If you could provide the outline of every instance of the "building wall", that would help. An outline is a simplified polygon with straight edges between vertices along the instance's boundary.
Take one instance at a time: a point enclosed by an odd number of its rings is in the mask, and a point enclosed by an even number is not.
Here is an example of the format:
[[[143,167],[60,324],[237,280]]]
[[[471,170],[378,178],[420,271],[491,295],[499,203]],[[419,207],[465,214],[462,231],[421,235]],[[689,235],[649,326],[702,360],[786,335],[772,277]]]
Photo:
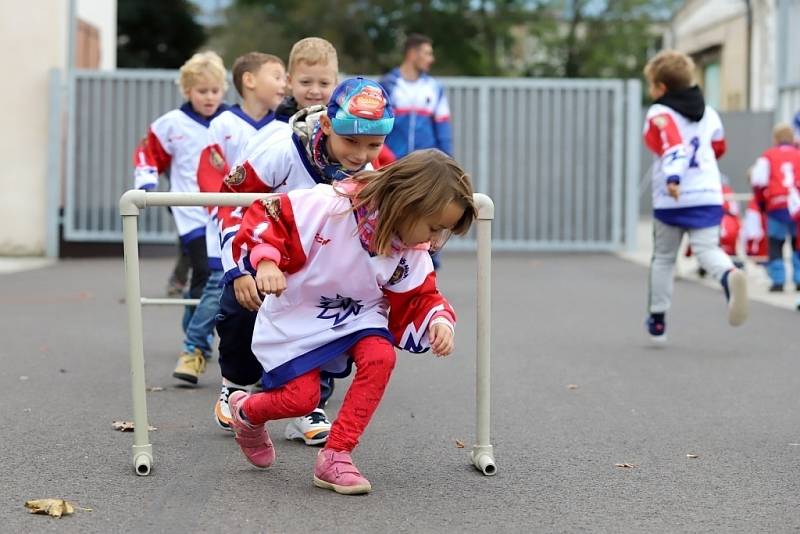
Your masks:
[[[14,52],[4,54],[3,69],[13,79],[13,83],[0,84],[0,100],[5,101],[4,124],[15,126],[5,128],[0,138],[0,159],[3,163],[0,175],[0,255],[42,255],[45,247],[46,191],[49,102],[48,72],[52,68],[64,68],[66,60],[67,2],[54,2],[50,0],[29,0],[22,5],[6,10],[0,20],[0,49]]]
[[[48,209],[59,208],[48,204],[48,184],[59,180],[60,174],[48,179],[49,124],[52,113],[49,76],[52,68],[65,72],[67,62],[68,0],[26,0],[7,7],[0,18],[0,49],[6,51],[2,59],[3,70],[13,82],[0,84],[0,100],[5,101],[4,124],[9,125],[0,134],[0,159],[3,163],[0,180],[0,255],[43,255],[46,251]],[[79,18],[91,25],[96,36],[87,51],[102,68],[114,68],[116,61],[116,0],[77,0],[76,9]]]
[[[117,25],[116,21],[117,13],[117,2],[113,0],[77,0],[77,14],[78,18],[96,28],[99,34],[99,68],[103,70],[116,69]]]
[[[771,110],[774,106],[775,82],[775,0],[751,0],[752,12],[751,43],[748,70],[748,47],[747,7],[745,0],[688,0],[678,11],[673,18],[670,29],[665,37],[665,42],[668,46],[692,55],[699,64],[701,73],[704,62],[713,61],[717,55],[721,67],[720,80],[721,90],[719,107],[721,111],[739,111],[748,109],[748,74],[750,78],[750,95],[749,108],[754,111]]]

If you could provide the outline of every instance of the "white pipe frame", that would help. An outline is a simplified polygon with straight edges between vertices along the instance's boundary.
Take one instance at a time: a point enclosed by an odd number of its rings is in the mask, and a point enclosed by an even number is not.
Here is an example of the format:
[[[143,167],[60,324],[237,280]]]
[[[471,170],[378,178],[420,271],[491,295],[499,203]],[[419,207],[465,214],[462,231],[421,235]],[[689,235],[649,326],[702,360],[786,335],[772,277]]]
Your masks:
[[[254,201],[271,195],[255,193],[182,193],[146,192],[142,190],[129,190],[120,197],[119,207],[123,222],[123,239],[126,288],[126,303],[128,314],[129,348],[132,388],[134,429],[133,462],[136,474],[142,476],[150,475],[153,464],[152,446],[149,442],[142,325],[142,304],[192,304],[186,299],[142,299],[141,294],[138,249],[138,218],[142,209],[155,206],[250,206]],[[490,476],[496,474],[496,466],[490,439],[490,401],[491,317],[491,226],[494,215],[494,204],[488,196],[478,193],[473,196],[478,212],[477,235],[478,273],[476,363],[476,385],[477,441],[472,450],[471,457],[474,466],[485,475]]]

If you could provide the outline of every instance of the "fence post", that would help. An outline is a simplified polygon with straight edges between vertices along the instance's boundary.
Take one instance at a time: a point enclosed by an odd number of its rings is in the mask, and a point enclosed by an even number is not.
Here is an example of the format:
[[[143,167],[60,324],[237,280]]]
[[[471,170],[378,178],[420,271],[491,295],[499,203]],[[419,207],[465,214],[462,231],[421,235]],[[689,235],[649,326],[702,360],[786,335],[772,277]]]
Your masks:
[[[641,81],[632,79],[626,82],[626,107],[625,178],[625,233],[624,242],[629,253],[635,250],[637,246],[637,231],[639,216],[639,179],[641,168],[640,134],[641,128]]]
[[[62,182],[62,175],[61,170],[63,133],[62,129],[63,105],[64,92],[62,86],[62,77],[59,69],[51,69],[49,76],[49,94],[50,100],[48,126],[48,138],[46,210],[46,230],[45,253],[47,257],[54,258],[59,257],[59,234]]]

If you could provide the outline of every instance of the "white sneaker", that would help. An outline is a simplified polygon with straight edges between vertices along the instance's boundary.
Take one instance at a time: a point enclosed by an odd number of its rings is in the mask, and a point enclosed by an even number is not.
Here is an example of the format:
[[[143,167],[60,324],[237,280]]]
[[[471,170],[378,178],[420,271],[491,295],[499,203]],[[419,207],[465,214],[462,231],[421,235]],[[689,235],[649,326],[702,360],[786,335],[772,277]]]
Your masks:
[[[728,276],[727,282],[729,291],[728,314],[728,323],[733,326],[738,326],[744,323],[748,315],[748,302],[747,281],[746,276],[740,269],[733,269]]]
[[[308,415],[290,420],[285,430],[285,437],[289,440],[303,440],[306,445],[321,445],[326,442],[330,431],[331,425],[323,409],[317,408]]]
[[[222,385],[218,399],[214,407],[214,419],[218,426],[224,430],[233,431],[230,425],[232,418],[229,403],[229,396],[236,391],[245,391],[244,389]]]

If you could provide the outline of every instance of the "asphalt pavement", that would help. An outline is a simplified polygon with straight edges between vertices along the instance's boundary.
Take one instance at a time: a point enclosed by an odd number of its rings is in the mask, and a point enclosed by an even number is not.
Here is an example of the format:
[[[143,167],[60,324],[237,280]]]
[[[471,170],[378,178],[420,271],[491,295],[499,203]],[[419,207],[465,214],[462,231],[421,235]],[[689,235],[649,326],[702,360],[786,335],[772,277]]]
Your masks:
[[[0,437],[4,469],[0,473],[0,532],[787,532],[800,530],[800,387],[799,312],[753,301],[750,320],[738,330],[727,326],[722,291],[689,281],[676,282],[674,306],[668,317],[669,345],[651,349],[644,333],[647,270],[613,255],[496,255],[494,265],[492,440],[499,470],[494,478],[481,475],[469,462],[468,452],[475,436],[475,261],[470,255],[447,255],[439,283],[459,313],[456,354],[446,359],[402,353],[386,396],[353,458],[373,485],[372,494],[350,498],[311,486],[315,448],[282,440],[283,422],[270,423],[279,456],[273,468],[261,471],[247,464],[231,437],[213,425],[211,412],[218,390],[218,367],[213,363],[197,388],[180,387],[170,375],[180,348],[179,308],[145,308],[144,321],[147,385],[165,388],[147,394],[155,462],[150,477],[135,476],[131,461],[132,434],[114,431],[111,421],[132,419],[122,260],[68,260],[31,270],[0,274]],[[27,514],[25,500],[55,496],[89,509],[61,519]],[[147,258],[143,263],[143,295],[162,296],[171,261]],[[347,383],[341,380],[328,412],[335,415]]]

